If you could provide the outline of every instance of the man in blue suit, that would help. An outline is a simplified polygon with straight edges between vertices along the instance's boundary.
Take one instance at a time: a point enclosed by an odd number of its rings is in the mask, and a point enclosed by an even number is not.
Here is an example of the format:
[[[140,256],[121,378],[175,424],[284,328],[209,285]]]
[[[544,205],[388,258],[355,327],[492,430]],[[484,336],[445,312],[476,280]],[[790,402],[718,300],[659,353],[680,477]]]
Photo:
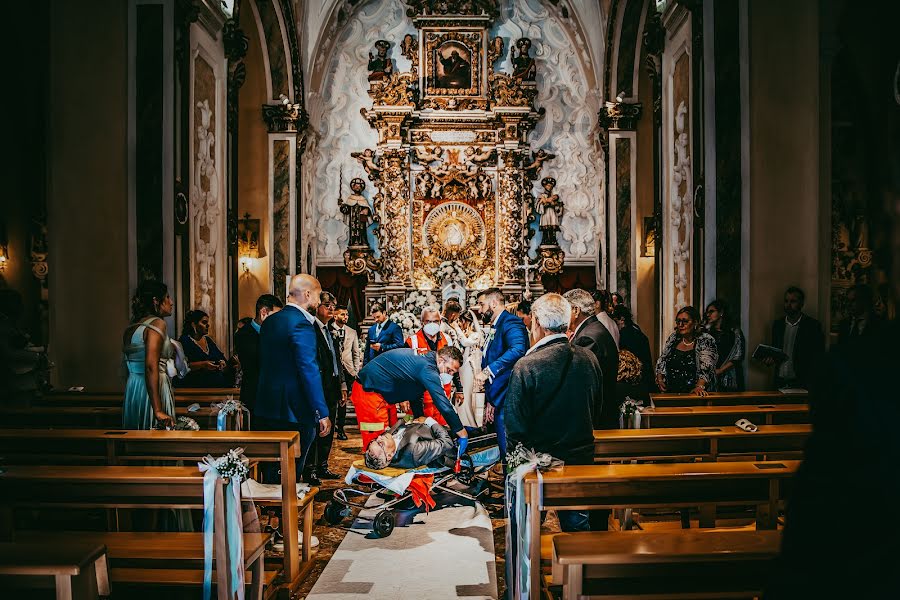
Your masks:
[[[291,280],[286,304],[282,310],[268,317],[261,326],[259,344],[260,369],[256,403],[253,410],[254,429],[273,431],[296,431],[300,432],[301,454],[296,462],[297,476],[301,475],[316,435],[327,436],[331,428],[329,413],[324,397],[322,380],[317,360],[317,343],[314,314],[320,302],[321,286],[316,278],[308,275],[296,275]]]
[[[388,319],[384,306],[378,302],[372,305],[371,314],[376,323],[369,328],[364,356],[364,365],[380,354],[398,348],[405,347],[403,332],[399,325]]]
[[[487,340],[482,360],[482,371],[476,377],[476,383],[484,385],[486,406],[485,421],[495,423],[501,456],[506,457],[506,434],[504,424],[504,401],[511,371],[516,362],[525,355],[529,348],[529,336],[522,319],[506,311],[503,293],[497,288],[490,288],[481,292],[477,298],[482,319],[486,323],[490,323],[494,330]]]

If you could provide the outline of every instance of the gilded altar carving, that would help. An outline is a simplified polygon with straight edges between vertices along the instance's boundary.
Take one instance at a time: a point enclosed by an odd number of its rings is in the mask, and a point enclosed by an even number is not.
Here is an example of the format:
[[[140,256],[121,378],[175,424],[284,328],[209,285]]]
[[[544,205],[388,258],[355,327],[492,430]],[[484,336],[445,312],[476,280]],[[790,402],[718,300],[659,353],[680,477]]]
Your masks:
[[[408,7],[407,16],[417,18],[432,16],[476,16],[483,15],[492,19],[499,17],[499,0],[407,0]]]
[[[410,277],[409,232],[409,187],[407,178],[408,158],[406,150],[385,150],[382,156],[382,162],[384,166],[376,183],[379,190],[375,197],[375,210],[381,224],[379,228],[379,239],[383,264],[381,270],[382,277],[389,281],[408,282]]]

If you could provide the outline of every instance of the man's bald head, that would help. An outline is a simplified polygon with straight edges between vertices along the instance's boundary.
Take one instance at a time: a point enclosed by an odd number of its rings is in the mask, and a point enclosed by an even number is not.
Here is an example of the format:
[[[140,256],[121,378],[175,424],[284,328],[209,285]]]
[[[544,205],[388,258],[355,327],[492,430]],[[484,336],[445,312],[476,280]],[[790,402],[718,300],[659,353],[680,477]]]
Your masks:
[[[312,312],[316,310],[320,302],[320,295],[322,290],[321,285],[315,277],[307,274],[298,274],[291,278],[288,291],[291,301]]]

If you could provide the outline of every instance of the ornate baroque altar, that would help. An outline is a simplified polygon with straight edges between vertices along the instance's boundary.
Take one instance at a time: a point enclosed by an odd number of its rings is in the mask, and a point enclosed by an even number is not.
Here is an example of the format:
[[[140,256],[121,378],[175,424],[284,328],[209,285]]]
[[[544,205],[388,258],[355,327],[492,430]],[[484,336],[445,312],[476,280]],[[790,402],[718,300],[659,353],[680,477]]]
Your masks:
[[[528,135],[544,112],[534,104],[537,96],[536,69],[529,38],[519,38],[508,51],[501,37],[489,38],[489,28],[499,13],[496,0],[409,0],[407,13],[418,31],[399,40],[378,40],[369,56],[369,93],[373,105],[360,111],[378,135],[378,146],[351,153],[365,170],[373,188],[371,211],[359,201],[363,180],[354,180],[352,193],[341,199],[341,211],[348,216],[352,240],[344,254],[345,267],[353,274],[368,273],[367,305],[379,299],[398,306],[413,289],[445,291],[453,283],[469,292],[498,285],[513,298],[538,287],[529,282],[534,273],[557,273],[562,269],[564,254],[555,240],[564,205],[553,191],[556,181],[548,177],[541,182],[545,190],[537,200],[531,192],[545,162],[554,158],[553,154],[529,148]],[[401,53],[412,62],[409,72],[396,72],[387,51],[392,44],[399,44]],[[542,241],[533,260],[527,258],[533,220],[539,220]],[[495,71],[495,65],[508,52],[513,73]],[[373,221],[378,251],[366,241],[365,228]]]

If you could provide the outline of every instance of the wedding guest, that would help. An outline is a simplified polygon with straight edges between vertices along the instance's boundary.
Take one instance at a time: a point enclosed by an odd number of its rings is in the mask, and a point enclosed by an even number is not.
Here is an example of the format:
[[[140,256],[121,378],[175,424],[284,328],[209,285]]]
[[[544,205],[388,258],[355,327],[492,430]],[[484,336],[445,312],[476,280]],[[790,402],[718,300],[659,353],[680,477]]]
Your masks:
[[[404,346],[403,332],[399,326],[389,319],[384,306],[379,303],[374,303],[371,308],[371,315],[375,322],[369,329],[366,341],[363,364],[365,365],[381,353]]]
[[[615,307],[613,311],[613,318],[620,332],[620,350],[626,350],[633,354],[641,363],[642,371],[641,377],[643,383],[648,391],[654,387],[654,372],[649,340],[639,326],[635,323],[630,309],[623,304]]]
[[[527,329],[530,330],[531,322],[531,312],[532,304],[530,300],[524,299],[517,303],[515,313],[518,317],[522,319]]]
[[[475,374],[481,370],[482,354],[482,349],[485,339],[483,330],[475,313],[471,310],[461,316],[454,325],[458,343],[463,347],[463,361],[458,374],[463,391],[463,402],[457,405],[457,412],[464,426],[476,428],[483,426],[484,408],[484,394],[479,392],[475,384]]]
[[[742,363],[745,356],[745,343],[742,331],[735,324],[731,317],[727,303],[723,300],[717,298],[706,307],[706,330],[715,340],[718,352],[718,359],[716,367],[717,390],[723,392],[735,392],[744,390],[744,381]]]
[[[225,356],[208,334],[210,327],[210,319],[207,313],[199,309],[190,311],[185,316],[182,335],[179,340],[183,347],[190,370],[184,378],[176,382],[176,387],[195,388],[225,388],[231,386],[232,381],[226,370],[227,365]]]
[[[152,429],[158,426],[173,426],[175,412],[173,391],[167,368],[167,361],[174,358],[174,348],[167,334],[167,326],[164,319],[172,314],[173,304],[165,284],[152,280],[145,280],[137,288],[131,301],[132,321],[123,334],[123,353],[128,372],[123,405],[123,429]]]
[[[453,326],[458,320],[462,311],[462,306],[456,299],[452,298],[445,303],[442,315],[441,324],[441,332],[448,337],[452,345],[459,347],[456,337],[456,332]]]
[[[317,363],[320,373],[326,406],[329,414],[335,415],[341,396],[341,379],[340,354],[327,324],[332,319],[336,304],[335,295],[323,290],[320,294],[320,301],[315,311],[314,324],[316,339]],[[307,471],[304,475],[304,482],[317,486],[321,484],[320,479],[336,479],[341,476],[329,469],[328,462],[333,445],[334,431],[333,428],[324,435],[317,437],[312,450],[314,460],[306,465]]]
[[[49,364],[43,347],[33,346],[29,336],[19,325],[24,309],[24,304],[20,293],[12,289],[0,289],[0,398],[4,404],[10,405],[14,404],[27,406],[47,384],[49,376]]]
[[[805,297],[803,290],[795,286],[791,286],[785,291],[783,306],[785,318],[774,320],[772,327],[772,345],[783,350],[787,358],[777,363],[775,374],[775,388],[794,387],[809,389],[813,382],[813,375],[824,354],[824,339],[821,323],[803,312]],[[776,366],[776,360],[768,358],[763,361],[767,366]]]
[[[599,321],[606,327],[616,344],[617,350],[620,346],[620,333],[618,328],[609,313],[612,309],[612,296],[608,290],[596,290],[592,295],[594,303],[594,313]]]
[[[874,311],[875,301],[873,290],[870,286],[860,284],[853,287],[847,292],[847,317],[839,323],[838,343],[841,344],[878,335],[883,324]]]
[[[336,436],[339,440],[345,441],[348,439],[344,428],[346,423],[347,405],[349,401],[349,393],[362,365],[362,351],[360,347],[357,331],[348,325],[349,317],[348,309],[339,307],[335,311],[331,326],[333,338],[337,341],[340,351],[343,376],[341,398],[338,408],[335,422]]]
[[[709,391],[715,391],[716,377],[715,373],[718,356],[715,340],[707,333],[702,332],[700,313],[692,306],[685,306],[676,313],[675,330],[666,341],[656,366],[656,382],[661,392],[692,393],[703,396]]]
[[[283,306],[282,301],[272,294],[264,294],[258,298],[255,307],[255,317],[247,320],[244,326],[239,328],[234,335],[234,345],[241,367],[240,401],[251,412],[255,403],[259,376],[259,333],[262,324],[267,317],[278,312]]]
[[[641,406],[650,406],[649,389],[643,381],[643,372],[644,368],[641,360],[629,350],[623,349],[619,351],[619,359],[616,386],[616,394],[618,405],[622,406],[627,398],[637,401]]]

